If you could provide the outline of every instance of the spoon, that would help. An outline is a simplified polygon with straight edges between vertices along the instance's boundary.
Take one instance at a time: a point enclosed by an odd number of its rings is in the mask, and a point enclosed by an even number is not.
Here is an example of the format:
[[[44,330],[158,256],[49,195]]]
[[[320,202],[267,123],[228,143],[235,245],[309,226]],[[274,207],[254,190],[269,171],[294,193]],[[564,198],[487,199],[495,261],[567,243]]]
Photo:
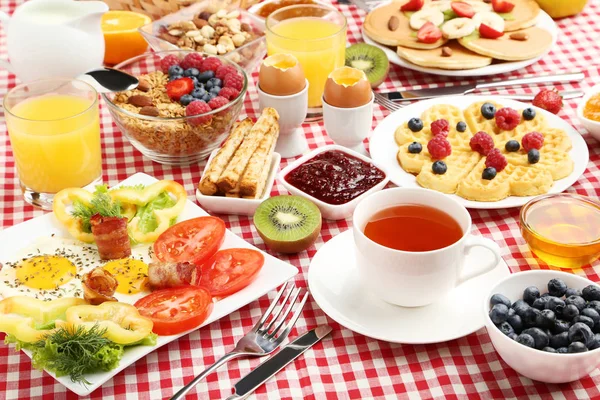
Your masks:
[[[77,77],[77,79],[82,80],[91,85],[100,93],[105,93],[125,91],[134,89],[139,85],[139,80],[134,76],[120,70],[106,67],[103,67],[91,70]]]

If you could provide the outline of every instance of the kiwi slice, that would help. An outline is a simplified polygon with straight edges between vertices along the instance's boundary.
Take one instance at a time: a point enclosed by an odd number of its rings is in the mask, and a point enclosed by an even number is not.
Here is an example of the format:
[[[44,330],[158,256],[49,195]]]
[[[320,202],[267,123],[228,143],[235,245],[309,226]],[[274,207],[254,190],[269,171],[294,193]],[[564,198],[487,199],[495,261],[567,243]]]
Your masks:
[[[381,84],[386,78],[389,70],[389,61],[387,56],[383,50],[375,46],[364,43],[359,43],[346,48],[345,55],[345,65],[351,67],[364,71],[373,88],[375,88]]]
[[[316,205],[303,197],[287,195],[282,195],[269,198],[261,203],[256,210],[253,218],[254,224],[260,236],[271,250],[282,253],[297,253],[304,250],[312,245],[320,233],[322,221],[320,211]]]

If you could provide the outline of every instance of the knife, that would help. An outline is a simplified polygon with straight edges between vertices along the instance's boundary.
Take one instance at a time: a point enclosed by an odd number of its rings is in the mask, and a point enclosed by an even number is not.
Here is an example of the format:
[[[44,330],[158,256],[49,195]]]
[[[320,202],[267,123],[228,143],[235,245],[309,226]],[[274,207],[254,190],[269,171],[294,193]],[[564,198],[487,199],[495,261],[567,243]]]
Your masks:
[[[388,92],[386,93],[379,93],[388,99],[397,102],[417,101],[419,100],[430,99],[436,97],[450,96],[453,94],[446,95],[430,96],[424,97],[400,98],[400,92]],[[535,97],[535,94],[527,94],[522,93],[518,94],[494,94],[496,95],[515,100],[530,101]],[[571,91],[563,91],[559,93],[564,100],[566,100],[581,97],[586,93],[581,90],[573,90]]]
[[[314,329],[305,333],[294,340],[281,349],[278,353],[262,363],[234,385],[234,393],[225,400],[235,400],[244,399],[260,386],[282,369],[331,332],[332,328],[326,325],[321,325]]]
[[[580,71],[575,73],[571,73],[552,75],[546,75],[521,78],[516,78],[493,82],[453,86],[426,89],[408,90],[394,92],[380,93],[390,100],[395,101],[410,101],[442,96],[455,95],[463,95],[472,93],[477,90],[491,88],[544,83],[554,83],[580,81],[584,79],[585,75]]]

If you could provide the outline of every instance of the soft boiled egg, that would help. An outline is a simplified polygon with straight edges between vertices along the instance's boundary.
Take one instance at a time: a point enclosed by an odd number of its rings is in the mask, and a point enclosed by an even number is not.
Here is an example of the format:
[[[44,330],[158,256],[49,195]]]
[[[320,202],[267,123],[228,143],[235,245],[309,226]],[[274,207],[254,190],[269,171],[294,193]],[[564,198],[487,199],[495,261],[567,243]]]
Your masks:
[[[115,277],[119,284],[115,296],[118,300],[132,303],[150,291],[147,285],[148,264],[151,260],[148,246],[133,247],[131,257],[107,262],[100,259],[96,246],[87,244],[76,240],[56,237],[43,237],[35,240],[31,245],[19,250],[10,259],[0,259],[0,298],[4,298],[18,295],[27,295],[43,300],[50,300],[62,297],[83,297],[82,279],[83,275],[98,267],[103,267]]]
[[[302,68],[298,60],[292,54],[275,54],[265,59],[261,65],[259,73],[259,86],[262,91],[273,96],[286,96],[296,94],[300,92],[305,88],[306,84],[305,76]]]
[[[323,99],[328,104],[334,107],[345,108],[353,108],[362,106],[370,102],[372,97],[372,93],[371,86],[364,72],[354,68],[343,66],[331,72],[325,84]]]

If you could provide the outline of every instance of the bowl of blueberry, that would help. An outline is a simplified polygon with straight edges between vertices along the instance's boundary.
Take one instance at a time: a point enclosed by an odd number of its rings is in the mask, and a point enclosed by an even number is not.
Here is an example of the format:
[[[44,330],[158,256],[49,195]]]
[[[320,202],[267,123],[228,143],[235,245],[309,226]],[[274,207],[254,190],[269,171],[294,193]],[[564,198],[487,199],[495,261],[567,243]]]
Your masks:
[[[142,154],[159,163],[182,165],[194,163],[206,158],[225,140],[242,109],[248,83],[247,76],[241,67],[228,59],[220,56],[214,56],[192,51],[175,50],[147,53],[130,59],[114,67],[138,77],[140,84],[136,89],[123,92],[102,94],[115,123],[125,136]]]
[[[536,270],[512,274],[498,283],[491,291],[484,304],[484,310],[487,315],[486,327],[494,347],[504,361],[512,368],[521,374],[531,379],[549,383],[562,383],[577,380],[588,375],[600,365],[600,286],[589,280],[576,275],[558,271],[544,270]]]

